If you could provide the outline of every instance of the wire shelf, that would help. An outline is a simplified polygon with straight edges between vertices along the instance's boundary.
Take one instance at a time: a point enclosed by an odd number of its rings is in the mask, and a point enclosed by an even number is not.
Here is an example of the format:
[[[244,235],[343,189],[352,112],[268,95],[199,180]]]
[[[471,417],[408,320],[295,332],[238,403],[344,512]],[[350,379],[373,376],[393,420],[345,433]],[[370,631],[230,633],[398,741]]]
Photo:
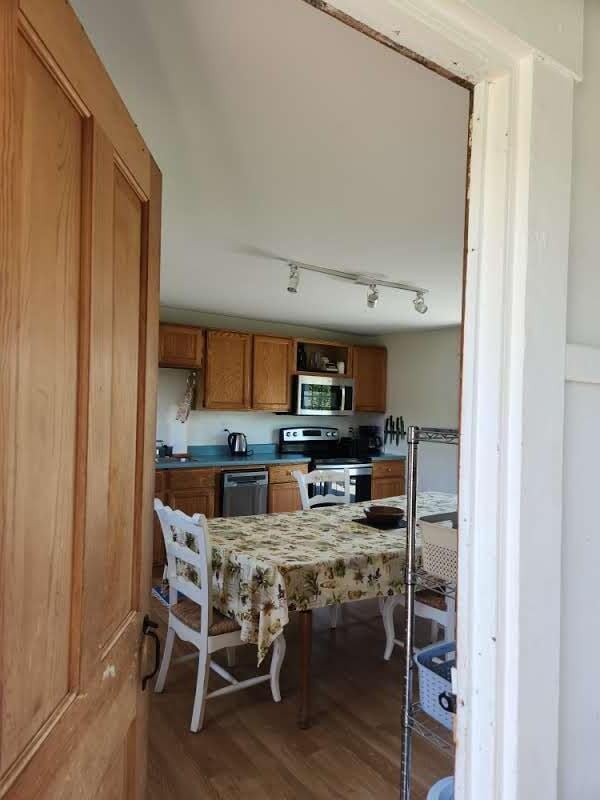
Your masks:
[[[435,442],[458,445],[460,436],[458,430],[449,428],[416,428],[414,432],[414,440],[416,443]]]
[[[428,721],[427,715],[422,710],[419,703],[414,703],[412,707],[409,722],[411,729],[417,734],[438,750],[451,757],[454,757],[454,747],[451,732],[443,733],[441,726],[433,727]]]
[[[455,582],[445,581],[431,574],[420,568],[412,572],[414,582],[416,589],[423,588],[449,598],[456,599],[457,586]]]

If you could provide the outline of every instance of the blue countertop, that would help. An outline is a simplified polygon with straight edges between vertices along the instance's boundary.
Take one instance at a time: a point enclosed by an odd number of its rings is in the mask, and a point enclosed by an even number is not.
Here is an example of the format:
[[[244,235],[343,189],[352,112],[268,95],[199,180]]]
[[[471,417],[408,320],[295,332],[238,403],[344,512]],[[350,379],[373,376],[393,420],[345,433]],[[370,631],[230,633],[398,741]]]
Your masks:
[[[188,455],[191,460],[183,462],[172,461],[155,463],[155,467],[160,470],[165,469],[220,468],[282,464],[291,463],[308,463],[311,459],[307,456],[279,453],[277,445],[273,444],[248,445],[252,455],[244,456],[230,456],[227,447],[219,446],[188,446]],[[392,460],[405,460],[405,456],[396,454],[390,454],[372,457],[371,461]]]

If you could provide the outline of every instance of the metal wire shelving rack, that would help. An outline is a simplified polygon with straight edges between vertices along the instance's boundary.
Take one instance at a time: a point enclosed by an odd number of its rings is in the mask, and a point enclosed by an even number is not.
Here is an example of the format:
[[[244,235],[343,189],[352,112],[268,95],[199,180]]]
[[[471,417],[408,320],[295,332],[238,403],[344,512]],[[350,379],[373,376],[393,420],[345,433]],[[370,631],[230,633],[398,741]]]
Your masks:
[[[408,449],[407,468],[407,515],[405,580],[406,590],[405,617],[405,637],[404,702],[402,724],[401,782],[401,800],[411,800],[412,735],[416,733],[444,753],[453,754],[454,748],[450,737],[441,733],[442,729],[434,723],[428,722],[418,703],[413,702],[414,665],[413,652],[415,625],[415,592],[417,588],[425,588],[456,599],[456,584],[446,582],[426,573],[417,567],[416,557],[417,489],[419,446],[424,443],[459,444],[459,434],[456,429],[409,426],[407,438]]]

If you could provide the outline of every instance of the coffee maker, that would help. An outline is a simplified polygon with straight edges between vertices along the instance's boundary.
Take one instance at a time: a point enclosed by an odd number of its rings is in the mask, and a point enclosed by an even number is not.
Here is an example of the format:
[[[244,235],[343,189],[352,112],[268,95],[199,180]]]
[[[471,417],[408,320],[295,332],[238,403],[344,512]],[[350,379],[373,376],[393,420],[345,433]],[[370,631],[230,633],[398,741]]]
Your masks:
[[[358,433],[358,445],[361,455],[372,456],[381,455],[383,445],[382,430],[379,426],[373,425],[360,425]]]

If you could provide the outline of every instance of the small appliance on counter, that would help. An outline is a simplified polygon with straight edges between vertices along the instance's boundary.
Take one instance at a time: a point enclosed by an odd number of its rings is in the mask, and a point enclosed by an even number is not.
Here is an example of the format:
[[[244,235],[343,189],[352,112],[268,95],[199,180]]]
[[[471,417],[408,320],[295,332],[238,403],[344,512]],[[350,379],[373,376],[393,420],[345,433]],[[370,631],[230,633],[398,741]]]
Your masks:
[[[225,432],[228,433],[227,441],[231,455],[243,457],[249,455],[247,439],[246,434],[239,432],[230,432],[229,429],[225,429]]]
[[[382,454],[383,442],[381,427],[374,425],[360,425],[358,431],[358,449],[360,455],[373,456],[378,456]]]

